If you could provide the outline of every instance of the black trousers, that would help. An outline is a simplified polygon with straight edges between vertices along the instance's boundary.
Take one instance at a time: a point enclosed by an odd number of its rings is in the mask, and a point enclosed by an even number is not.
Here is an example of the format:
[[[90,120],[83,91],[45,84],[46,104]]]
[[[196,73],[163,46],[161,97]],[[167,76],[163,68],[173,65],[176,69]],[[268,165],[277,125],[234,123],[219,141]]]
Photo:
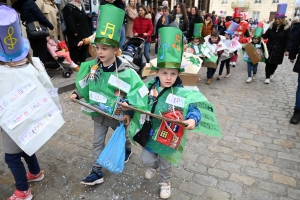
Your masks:
[[[271,75],[273,75],[274,74],[276,70],[278,65],[276,64],[272,64],[266,63],[265,69],[265,73],[266,79],[269,79]]]
[[[87,56],[88,45],[82,45],[84,46],[76,47],[78,46],[74,47],[69,47],[70,55],[71,58],[74,63],[79,64],[83,62],[85,62],[85,60]]]
[[[230,59],[232,58],[227,59],[222,61],[221,62],[219,70],[219,75],[223,75],[222,74],[224,67],[225,63],[226,64],[227,74],[231,73],[230,72],[230,64],[229,66],[230,62]]]
[[[33,51],[33,57],[39,57],[41,61],[45,64],[45,63],[47,59],[47,51],[48,51],[47,47],[47,43],[46,38],[39,38],[37,39],[29,39],[30,45]]]

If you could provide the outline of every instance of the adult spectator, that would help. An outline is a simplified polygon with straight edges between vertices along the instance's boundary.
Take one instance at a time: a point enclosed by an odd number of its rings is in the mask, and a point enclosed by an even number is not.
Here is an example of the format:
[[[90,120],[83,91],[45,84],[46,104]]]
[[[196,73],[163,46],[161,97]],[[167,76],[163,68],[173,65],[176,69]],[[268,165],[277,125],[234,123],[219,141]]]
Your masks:
[[[226,26],[225,25],[226,21],[224,13],[223,15],[222,13],[219,17],[218,30],[220,34],[220,35],[224,35],[226,33],[224,31],[226,30]]]
[[[269,57],[266,61],[265,72],[265,78],[266,76],[265,84],[269,84],[272,79],[274,78],[274,74],[276,70],[278,65],[282,64],[284,55],[288,57],[289,48],[289,44],[291,36],[290,35],[290,25],[291,25],[289,21],[285,19],[285,11],[283,14],[281,13],[282,9],[278,8],[277,13],[275,16],[275,20],[274,21],[270,23],[270,27],[269,28],[263,36],[264,39],[268,39],[267,46],[268,51],[269,53]],[[278,4],[279,8],[282,5],[288,5],[286,4]]]
[[[165,1],[162,2],[162,6],[165,7],[169,7],[168,3],[169,2],[165,0]]]
[[[191,8],[191,15],[189,23],[189,34],[188,38],[190,41],[193,35],[194,27],[195,22],[196,23],[203,23],[203,20],[197,7],[195,7],[195,6]]]
[[[176,22],[177,23],[179,28],[188,39],[189,33],[189,22],[186,10],[185,4],[181,2],[176,5],[176,10],[172,15],[172,22]]]
[[[54,27],[53,32],[50,34],[53,35],[55,40],[62,39],[62,34],[59,21],[60,21],[60,16],[59,11],[54,0],[36,0],[35,2],[40,9],[48,20],[51,22]]]
[[[151,5],[149,3],[146,7],[147,11],[151,16],[152,23],[154,26],[155,22],[155,14],[153,9]]]
[[[204,18],[204,22],[202,30],[202,37],[206,37],[206,36],[211,34],[213,29],[213,24],[212,20],[211,15],[210,13],[207,13]]]
[[[88,18],[84,10],[80,1],[81,0],[73,0],[67,4],[64,8],[63,10],[63,14],[66,25],[66,33],[68,41],[69,48],[70,54],[71,59],[77,64],[80,65],[80,63],[85,61],[86,57],[86,54],[88,46],[77,46],[78,42],[90,36],[90,32],[88,24]]]
[[[130,0],[128,6],[126,8],[127,17],[126,32],[125,30],[126,34],[126,37],[130,37],[129,38],[133,37],[133,33],[132,29],[134,20],[137,16],[138,18],[138,14],[136,9],[135,0]]]
[[[155,29],[158,19],[159,21],[159,19],[163,14],[163,9],[164,7],[163,6],[159,6],[158,8],[158,12],[156,13],[154,22],[153,27],[154,25],[154,31],[157,29]]]
[[[37,21],[47,27],[51,30],[55,29],[54,28],[54,27],[45,16],[33,0],[18,0],[20,1],[15,1],[12,5],[13,8],[20,13],[20,16],[22,23],[29,23]],[[30,43],[30,45],[33,51],[33,56],[35,57],[39,57],[42,62],[45,63],[47,58],[47,44],[46,37],[44,38],[28,38]]]
[[[134,19],[133,30],[133,32],[134,36],[138,36],[144,38],[146,41],[144,47],[144,55],[146,59],[146,62],[149,63],[150,61],[150,57],[149,53],[150,49],[151,36],[153,32],[153,27],[151,17],[151,15],[149,14],[144,6],[139,6],[138,11],[138,17]],[[142,58],[141,56],[141,66],[143,66]]]
[[[191,8],[189,7],[187,7],[186,11],[187,11],[188,18],[190,21],[191,13]]]
[[[125,11],[125,4],[121,1],[123,0],[102,0],[100,5],[111,4]],[[123,24],[121,32],[120,43],[119,41],[119,46],[121,49],[124,44],[126,39],[125,26],[127,20],[126,19],[126,14],[124,17]]]
[[[291,119],[290,118],[290,123],[294,124],[298,124],[300,121],[300,61],[299,56],[300,36],[299,17],[297,17],[295,22],[295,17],[291,30],[291,43],[289,55],[289,58],[292,64],[296,58],[296,57],[298,53],[298,57],[294,66],[293,71],[297,73],[298,73],[298,86],[296,92],[296,98],[294,110],[294,113]]]
[[[215,15],[215,11],[212,11],[211,15],[211,19],[213,23],[214,26],[215,23],[215,18],[216,20]]]
[[[158,41],[157,43],[158,37],[158,29],[165,26],[168,26],[171,21],[172,16],[171,16],[169,12],[169,8],[166,6],[164,7],[163,8],[163,15],[158,19],[155,29],[155,36],[154,34],[155,42],[155,54],[157,54],[158,48]]]

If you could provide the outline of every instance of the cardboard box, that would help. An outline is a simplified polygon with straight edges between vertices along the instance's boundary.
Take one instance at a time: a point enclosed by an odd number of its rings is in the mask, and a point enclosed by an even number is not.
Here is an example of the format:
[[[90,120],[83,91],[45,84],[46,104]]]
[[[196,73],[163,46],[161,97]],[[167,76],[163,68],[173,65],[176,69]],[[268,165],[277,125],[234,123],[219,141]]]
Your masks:
[[[261,56],[257,53],[252,43],[248,43],[248,44],[244,46],[244,48],[248,55],[251,61],[254,65],[261,61],[262,60]]]
[[[203,67],[213,68],[217,68],[217,64],[212,62],[203,62]]]
[[[157,73],[155,71],[151,71],[151,63],[146,63],[146,65],[143,69],[142,73],[142,77],[148,76],[150,75],[154,75]]]

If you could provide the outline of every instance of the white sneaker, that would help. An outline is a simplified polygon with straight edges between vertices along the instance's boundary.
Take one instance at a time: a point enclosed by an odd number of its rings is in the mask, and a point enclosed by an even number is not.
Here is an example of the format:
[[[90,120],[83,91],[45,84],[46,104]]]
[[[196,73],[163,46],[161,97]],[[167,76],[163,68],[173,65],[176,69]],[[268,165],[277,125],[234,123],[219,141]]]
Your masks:
[[[275,75],[270,75],[270,80],[273,80],[274,76]]]
[[[162,182],[164,183],[160,183],[161,187],[160,194],[160,198],[165,199],[169,198],[171,194],[171,186],[170,182]]]
[[[251,76],[250,78],[249,76],[246,82],[246,83],[250,83],[252,80]]]
[[[154,169],[150,167],[148,167],[145,172],[145,178],[148,179],[152,179],[156,172],[156,169]]]
[[[65,58],[64,61],[61,63],[66,64],[70,64]]]
[[[270,83],[270,79],[266,79],[265,82],[265,84],[269,84]]]
[[[227,74],[223,77],[227,78],[230,77],[230,72],[229,74]]]
[[[252,79],[255,80],[256,79],[256,75],[253,75]]]

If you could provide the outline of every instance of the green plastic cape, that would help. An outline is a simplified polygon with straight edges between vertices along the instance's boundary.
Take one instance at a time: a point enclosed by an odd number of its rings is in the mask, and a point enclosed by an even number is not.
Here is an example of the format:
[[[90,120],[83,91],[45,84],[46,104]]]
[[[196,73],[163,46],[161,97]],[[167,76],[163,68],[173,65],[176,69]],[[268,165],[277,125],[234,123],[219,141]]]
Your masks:
[[[118,72],[118,74],[115,72],[105,72],[99,67],[95,72],[93,81],[87,77],[91,77],[91,67],[97,64],[95,60],[92,60],[81,64],[80,70],[77,75],[76,80],[76,87],[81,96],[85,99],[86,102],[92,105],[97,105],[100,103],[110,109],[103,110],[108,114],[117,118],[122,118],[121,110],[115,101],[119,101],[121,99],[126,99],[133,106],[140,109],[146,110],[148,107],[148,90],[144,83],[140,78],[136,72],[130,68],[126,68]],[[93,112],[87,109],[83,109],[83,113],[92,116],[99,116],[99,113]],[[118,97],[119,91],[119,87],[121,92],[120,98]]]
[[[223,137],[220,131],[220,127],[217,121],[213,105],[206,99],[204,95],[199,92],[194,91],[183,88],[177,87],[173,87],[173,93],[174,95],[185,98],[184,106],[183,111],[184,120],[187,113],[189,104],[195,104],[202,114],[202,118],[199,124],[190,132],[195,132],[205,134],[209,136],[218,137]],[[152,150],[156,153],[168,160],[173,165],[177,166],[182,156],[186,141],[186,132],[185,130],[179,145],[176,149],[169,147],[156,141],[155,138],[157,138],[158,130],[161,123],[161,120],[155,118],[151,118],[152,124],[152,128],[154,132],[153,136],[149,139],[146,146]],[[133,117],[131,121],[129,135],[132,140],[133,136],[141,129],[143,123],[146,116],[143,114],[135,112]],[[154,112],[155,114],[159,115],[165,111],[167,111],[170,105],[165,102],[169,94],[172,94],[171,89],[168,89],[159,99]],[[148,88],[154,81],[154,80],[147,82]],[[157,88],[158,91],[162,89]]]

